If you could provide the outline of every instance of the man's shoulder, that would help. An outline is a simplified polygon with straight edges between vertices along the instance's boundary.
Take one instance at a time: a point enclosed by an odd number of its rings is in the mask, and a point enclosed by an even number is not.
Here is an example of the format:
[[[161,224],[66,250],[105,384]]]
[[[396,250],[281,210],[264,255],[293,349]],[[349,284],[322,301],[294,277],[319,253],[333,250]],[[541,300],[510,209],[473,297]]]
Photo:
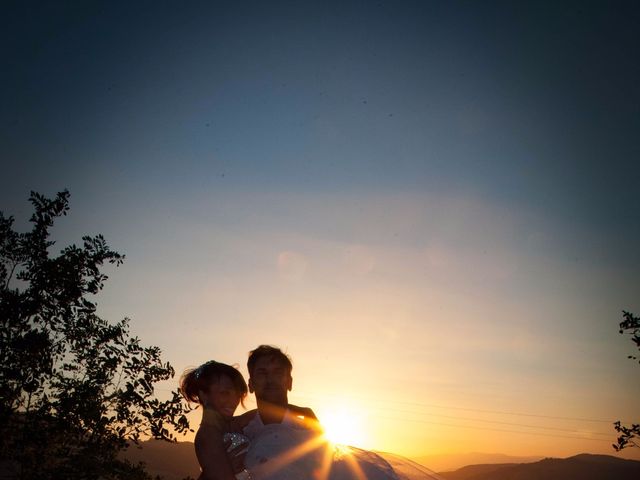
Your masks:
[[[320,431],[322,430],[321,426],[317,417],[311,408],[305,407],[301,407],[294,405],[289,404],[288,407],[290,414],[293,418],[294,424],[298,424],[306,429],[310,429],[316,431]]]
[[[316,416],[312,409],[307,407],[302,407],[290,404],[288,406],[289,410],[293,415],[307,419],[317,420]]]

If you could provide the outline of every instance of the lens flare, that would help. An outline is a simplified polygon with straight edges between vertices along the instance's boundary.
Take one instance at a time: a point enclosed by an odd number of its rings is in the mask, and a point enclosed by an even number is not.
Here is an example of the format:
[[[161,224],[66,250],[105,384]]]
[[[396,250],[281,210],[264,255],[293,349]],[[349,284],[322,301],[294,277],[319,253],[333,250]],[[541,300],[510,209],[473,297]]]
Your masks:
[[[324,432],[325,437],[333,444],[337,444],[357,446],[362,445],[364,438],[362,427],[359,416],[344,409],[341,410],[329,411],[322,415],[320,419]]]

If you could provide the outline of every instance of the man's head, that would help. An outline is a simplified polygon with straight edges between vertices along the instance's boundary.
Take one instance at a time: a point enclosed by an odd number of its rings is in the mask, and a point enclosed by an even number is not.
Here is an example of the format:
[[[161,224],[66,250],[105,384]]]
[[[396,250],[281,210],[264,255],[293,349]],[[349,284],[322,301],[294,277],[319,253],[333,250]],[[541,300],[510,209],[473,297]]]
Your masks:
[[[250,352],[247,364],[249,375],[249,391],[255,394],[258,401],[263,401],[278,405],[284,406],[288,404],[288,392],[292,387],[292,376],[291,378],[292,364],[290,358],[277,347],[262,345]]]

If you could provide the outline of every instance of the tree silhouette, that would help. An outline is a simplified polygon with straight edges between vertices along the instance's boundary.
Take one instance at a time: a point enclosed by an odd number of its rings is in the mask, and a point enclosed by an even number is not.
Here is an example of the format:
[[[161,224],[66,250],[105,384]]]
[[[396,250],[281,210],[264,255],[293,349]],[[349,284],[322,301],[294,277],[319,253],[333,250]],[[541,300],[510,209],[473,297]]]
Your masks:
[[[617,452],[627,447],[640,447],[640,445],[637,440],[640,436],[640,424],[631,424],[631,426],[622,425],[620,421],[615,421],[614,426],[615,430],[620,434],[616,443],[612,445]],[[623,311],[623,321],[619,324],[620,329],[618,333],[630,335],[633,342],[640,351],[640,318],[627,311]],[[637,355],[629,355],[628,358],[634,360],[638,360]]]
[[[110,323],[98,316],[93,296],[102,289],[107,277],[101,270],[105,264],[121,265],[125,257],[110,249],[101,235],[83,237],[81,246],[69,245],[56,256],[51,254],[54,242],[49,239],[50,230],[57,218],[67,214],[69,194],[65,189],[52,200],[33,192],[29,198],[35,210],[30,220],[33,226],[31,232],[19,233],[13,230],[14,219],[0,212],[0,466],[15,479],[150,479],[142,465],[134,465],[118,455],[131,443],[146,438],[174,440],[173,432],[184,433],[189,429],[185,408],[176,391],[170,400],[161,401],[154,396],[154,383],[174,377],[174,368],[162,361],[160,348],[142,346],[138,338],[129,336],[129,319]]]

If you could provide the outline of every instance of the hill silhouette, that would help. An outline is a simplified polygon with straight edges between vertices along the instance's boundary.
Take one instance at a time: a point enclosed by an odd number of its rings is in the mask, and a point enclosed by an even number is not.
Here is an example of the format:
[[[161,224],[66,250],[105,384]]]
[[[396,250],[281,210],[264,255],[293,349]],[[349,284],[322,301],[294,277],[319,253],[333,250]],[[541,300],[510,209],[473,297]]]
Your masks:
[[[137,446],[132,446],[122,455],[126,458],[134,462],[142,462],[146,464],[147,470],[154,477],[159,474],[163,480],[181,480],[189,476],[195,479],[200,475],[200,469],[196,457],[193,442],[180,442],[174,443],[157,440],[150,440],[141,443]]]
[[[413,459],[420,464],[426,466],[435,471],[440,472],[447,472],[454,471],[465,466],[473,465],[519,464],[532,463],[547,457],[539,455],[532,455],[528,456],[522,455],[516,456],[497,453],[477,452],[468,452],[466,453],[433,454],[416,457]]]
[[[580,454],[566,459],[548,458],[534,463],[518,464],[472,465],[453,471],[439,474],[448,480],[603,480],[636,480],[640,478],[640,461],[627,460],[605,455]]]

